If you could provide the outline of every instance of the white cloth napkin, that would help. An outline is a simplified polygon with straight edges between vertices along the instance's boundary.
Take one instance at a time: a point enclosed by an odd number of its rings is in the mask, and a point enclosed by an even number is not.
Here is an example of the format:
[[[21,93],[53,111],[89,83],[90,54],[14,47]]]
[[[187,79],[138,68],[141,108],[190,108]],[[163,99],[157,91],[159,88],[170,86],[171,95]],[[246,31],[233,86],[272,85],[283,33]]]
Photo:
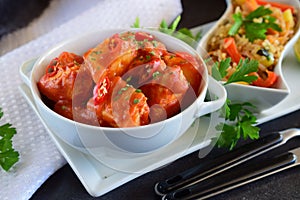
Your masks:
[[[69,15],[72,19],[65,22],[55,28],[51,28],[49,33],[49,27],[45,29],[47,33],[28,43],[7,53],[0,58],[0,107],[2,107],[4,114],[3,118],[0,122],[2,124],[7,122],[12,123],[17,130],[17,134],[13,138],[14,147],[20,154],[20,160],[8,173],[0,169],[0,200],[12,200],[29,199],[32,195],[50,175],[66,163],[66,162],[54,144],[39,120],[18,90],[18,87],[22,82],[18,72],[20,65],[25,61],[38,56],[45,51],[59,42],[76,35],[102,28],[129,28],[138,16],[143,27],[157,27],[164,18],[169,24],[175,17],[181,13],[182,9],[180,0],[118,0],[99,0],[97,1],[83,1],[86,3],[92,3],[93,5],[89,7],[85,7],[86,10],[77,15]],[[47,17],[51,16],[51,12],[56,13],[52,6],[52,11],[45,16]],[[39,26],[29,30],[42,29]],[[42,26],[47,26],[48,23],[41,23]],[[68,12],[73,12],[72,8],[69,8]],[[16,38],[16,40],[25,41],[20,38]],[[47,22],[47,20],[43,19],[43,22]],[[26,35],[23,35],[27,40]]]

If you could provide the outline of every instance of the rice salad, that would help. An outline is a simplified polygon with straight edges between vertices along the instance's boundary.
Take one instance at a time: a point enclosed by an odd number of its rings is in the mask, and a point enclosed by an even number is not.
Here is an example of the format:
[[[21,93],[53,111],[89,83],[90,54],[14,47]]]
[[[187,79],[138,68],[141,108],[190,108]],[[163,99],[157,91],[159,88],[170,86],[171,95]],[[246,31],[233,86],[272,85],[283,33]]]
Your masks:
[[[227,58],[231,58],[230,66],[227,70],[227,75],[222,79],[225,81],[235,72],[236,68],[240,61],[245,59],[256,60],[258,61],[258,71],[254,73],[258,78],[257,80],[252,82],[252,85],[264,87],[274,87],[278,76],[273,72],[286,43],[290,40],[295,33],[296,21],[296,9],[289,5],[263,1],[259,0],[232,0],[233,12],[218,28],[208,42],[207,46],[207,50],[212,60],[216,62],[220,62]]]

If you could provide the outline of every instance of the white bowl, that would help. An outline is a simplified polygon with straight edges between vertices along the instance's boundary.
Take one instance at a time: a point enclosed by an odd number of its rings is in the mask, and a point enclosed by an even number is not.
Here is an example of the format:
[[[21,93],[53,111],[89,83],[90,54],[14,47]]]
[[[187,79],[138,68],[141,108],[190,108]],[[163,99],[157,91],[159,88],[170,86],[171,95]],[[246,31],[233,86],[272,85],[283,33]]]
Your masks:
[[[280,102],[289,94],[290,90],[285,80],[284,76],[282,72],[282,62],[286,54],[287,50],[291,48],[299,36],[300,34],[300,4],[299,0],[266,0],[272,2],[278,2],[288,4],[294,6],[297,12],[297,22],[294,36],[290,39],[283,50],[276,66],[274,70],[278,76],[278,80],[274,88],[268,88],[253,86],[245,85],[234,83],[226,85],[225,87],[227,91],[228,97],[232,102],[249,102],[256,106],[256,111],[261,112],[272,107]],[[221,24],[231,15],[233,11],[233,7],[229,0],[226,0],[227,4],[227,8],[222,16],[212,28],[204,35],[199,44],[197,50],[203,57],[206,52],[207,47],[210,39]],[[283,67],[288,67],[287,65]]]
[[[37,83],[41,77],[45,72],[45,68],[52,59],[64,51],[69,51],[81,55],[89,49],[94,47],[105,39],[112,36],[113,34],[125,31],[144,31],[151,34],[164,43],[169,51],[182,51],[187,52],[197,57],[202,60],[195,50],[183,42],[173,37],[157,31],[140,29],[114,29],[112,30],[101,30],[80,36],[69,40],[58,45],[41,55],[36,62],[32,61],[23,64],[20,69],[20,73],[24,82],[30,87],[36,106],[41,117],[53,132],[69,145],[80,150],[84,150],[90,148],[114,148],[130,152],[141,153],[147,153],[161,148],[175,140],[183,134],[192,124],[196,118],[220,109],[224,103],[227,97],[225,88],[217,82],[209,78],[206,67],[203,73],[203,88],[201,93],[193,103],[183,111],[172,117],[162,121],[144,126],[125,128],[113,128],[93,126],[76,122],[68,119],[56,113],[44,104],[38,89]],[[216,100],[204,102],[205,97],[208,90],[217,96]]]

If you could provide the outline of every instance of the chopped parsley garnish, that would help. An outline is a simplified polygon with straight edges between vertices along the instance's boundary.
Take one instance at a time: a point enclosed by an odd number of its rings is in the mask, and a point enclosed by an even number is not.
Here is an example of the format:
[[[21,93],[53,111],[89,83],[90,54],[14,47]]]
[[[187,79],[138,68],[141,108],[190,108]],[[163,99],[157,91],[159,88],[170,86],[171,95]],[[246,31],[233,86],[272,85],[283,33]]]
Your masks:
[[[138,99],[134,99],[133,102],[135,104],[137,104],[141,101]]]
[[[155,52],[153,51],[151,51],[148,53],[154,56],[155,54]]]
[[[7,123],[0,126],[0,166],[6,171],[8,171],[19,159],[19,154],[18,152],[14,150],[13,146],[12,141],[13,136],[16,134],[16,130],[11,124]],[[0,110],[0,120],[3,116],[3,113],[1,107]]]
[[[158,42],[155,40],[153,40],[152,43],[154,47],[157,47],[158,46]]]
[[[144,61],[149,62],[151,59],[151,55],[147,54],[146,56],[146,60]]]
[[[269,8],[265,8],[264,6],[261,6],[249,14],[244,18],[241,13],[237,13],[233,14],[234,23],[230,29],[228,33],[228,34],[232,36],[236,34],[237,34],[241,27],[245,27],[245,36],[250,40],[248,41],[252,42],[256,39],[265,39],[266,35],[267,29],[272,29],[276,31],[282,31],[282,30],[278,24],[276,24],[276,18],[275,18],[271,16],[272,12]]]
[[[162,74],[158,71],[155,71],[152,75],[153,78],[156,78],[160,75]]]
[[[130,85],[127,84],[125,87],[121,88],[118,92],[118,94],[122,94],[123,92],[127,91],[130,86]]]
[[[92,54],[94,54],[98,55],[102,53],[102,51],[92,51]]]

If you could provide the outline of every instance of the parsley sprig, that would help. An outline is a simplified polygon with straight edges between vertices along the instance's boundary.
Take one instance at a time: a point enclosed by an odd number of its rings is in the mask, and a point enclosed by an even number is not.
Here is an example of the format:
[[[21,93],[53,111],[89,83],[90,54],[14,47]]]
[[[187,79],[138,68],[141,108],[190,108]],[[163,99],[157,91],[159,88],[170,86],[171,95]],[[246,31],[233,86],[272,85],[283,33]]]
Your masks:
[[[242,103],[237,103],[233,104],[228,98],[224,106],[225,106],[225,123],[221,123],[217,125],[216,129],[221,132],[220,136],[217,141],[217,145],[220,147],[225,147],[231,150],[234,148],[238,140],[242,138],[258,139],[259,135],[259,128],[254,125],[257,124],[255,115],[247,108],[255,108],[255,106],[248,102]],[[241,59],[236,68],[236,71],[229,77],[227,81],[222,84],[227,85],[236,82],[245,82],[250,84],[257,79],[257,76],[249,75],[249,73],[258,71],[258,61],[254,60],[245,59]],[[215,79],[220,81],[227,76],[231,61],[231,58],[227,58],[219,62],[215,62],[212,68],[212,75]]]
[[[225,147],[231,150],[235,147],[237,143],[241,138],[246,139],[250,138],[251,139],[259,139],[259,134],[260,128],[255,126],[257,118],[253,114],[248,108],[254,108],[255,106],[248,102],[244,103],[238,103],[234,104],[227,100],[225,107],[225,117],[226,123],[221,123],[216,126],[216,130],[221,131],[221,133],[217,141],[218,147]]]
[[[232,36],[236,34],[237,34],[241,27],[245,27],[245,36],[250,40],[248,41],[252,42],[256,39],[265,39],[266,37],[266,33],[269,28],[280,32],[282,30],[278,24],[276,24],[276,18],[275,18],[271,16],[272,12],[269,8],[265,8],[264,6],[261,6],[249,14],[244,18],[240,12],[238,13],[233,14],[234,23],[230,29],[228,33],[228,34]]]
[[[225,85],[236,82],[245,82],[250,84],[257,79],[257,76],[253,75],[249,75],[249,73],[258,71],[258,66],[259,64],[257,60],[241,59],[238,64],[235,71],[228,79],[224,84]],[[232,58],[226,58],[226,59],[219,62],[215,62],[213,66],[212,67],[212,75],[216,80],[220,81],[225,77],[227,76],[228,72],[228,68],[230,67],[231,59]]]
[[[0,126],[0,166],[6,171],[8,171],[19,159],[19,154],[18,152],[14,150],[13,146],[12,141],[13,136],[16,134],[16,130],[11,124],[7,123]],[[1,107],[0,110],[0,120],[3,116],[3,113]]]

